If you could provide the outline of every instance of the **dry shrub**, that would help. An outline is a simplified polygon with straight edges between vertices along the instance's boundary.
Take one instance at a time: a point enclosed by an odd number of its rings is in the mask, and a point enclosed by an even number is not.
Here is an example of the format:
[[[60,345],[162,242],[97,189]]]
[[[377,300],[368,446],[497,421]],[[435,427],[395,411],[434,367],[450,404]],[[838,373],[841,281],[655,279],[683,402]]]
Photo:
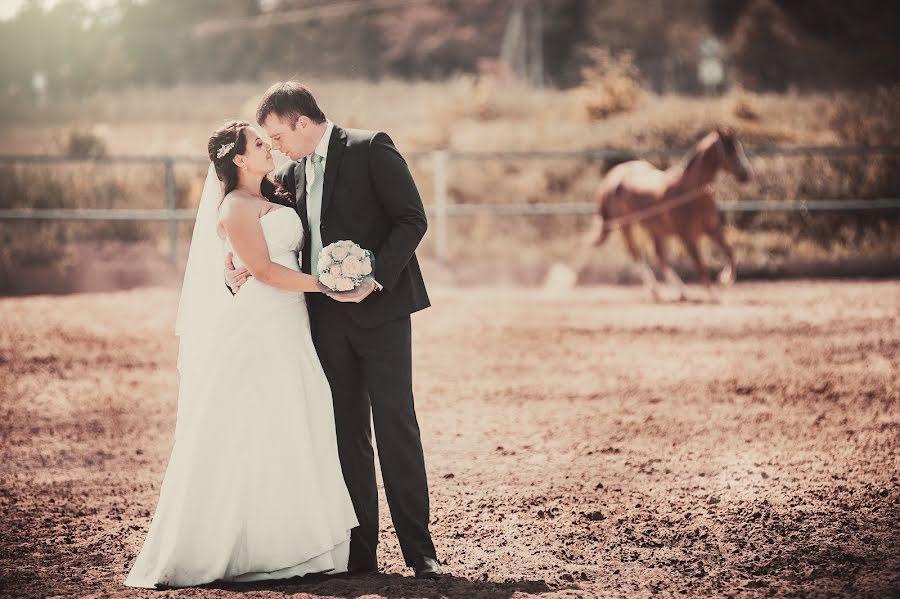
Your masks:
[[[733,115],[739,119],[747,121],[758,121],[760,118],[760,111],[754,99],[751,94],[738,87],[734,92],[734,102]]]
[[[476,77],[467,75],[457,77],[446,84],[434,96],[440,100],[435,103],[434,116],[441,125],[446,124],[448,128],[455,128],[465,121],[482,124],[486,122],[532,121],[541,119],[541,113],[558,102],[558,94],[555,90],[535,88],[524,82],[510,77],[489,73],[485,73]]]
[[[588,59],[586,66],[582,70],[583,82],[581,89],[586,118],[590,121],[603,120],[614,114],[632,111],[636,107],[644,92],[632,54],[626,51],[615,56],[604,48],[592,48],[587,51]]]
[[[162,166],[142,164],[116,164],[80,161],[75,163],[23,164],[0,166],[0,208],[27,209],[158,209],[166,206],[165,186]],[[0,272],[9,277],[22,272],[21,267],[37,268],[66,269],[69,249],[85,242],[109,242],[144,243],[166,252],[167,224],[158,222],[124,221],[0,220]],[[190,208],[191,182],[196,179],[201,168],[196,165],[182,165],[176,171],[176,187],[177,207]],[[1,290],[31,289],[9,280]],[[184,242],[189,238],[187,231],[183,231]]]
[[[834,98],[830,125],[833,130],[850,143],[865,145],[885,145],[896,144],[900,137],[900,84],[888,87],[882,87],[871,91],[847,93]]]
[[[65,155],[75,158],[95,158],[102,157],[107,155],[107,147],[104,139],[93,131],[86,129],[74,128],[69,130],[66,135],[65,150]]]

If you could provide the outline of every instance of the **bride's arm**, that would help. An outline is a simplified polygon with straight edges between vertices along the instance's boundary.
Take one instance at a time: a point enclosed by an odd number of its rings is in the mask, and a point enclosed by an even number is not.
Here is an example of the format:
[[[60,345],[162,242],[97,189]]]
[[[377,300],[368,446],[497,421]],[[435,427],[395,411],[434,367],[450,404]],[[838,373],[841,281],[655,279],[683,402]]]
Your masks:
[[[297,272],[277,263],[271,261],[257,211],[249,202],[237,201],[223,202],[220,220],[236,252],[241,257],[252,276],[264,283],[282,290],[302,292],[316,292],[323,289],[315,276]]]

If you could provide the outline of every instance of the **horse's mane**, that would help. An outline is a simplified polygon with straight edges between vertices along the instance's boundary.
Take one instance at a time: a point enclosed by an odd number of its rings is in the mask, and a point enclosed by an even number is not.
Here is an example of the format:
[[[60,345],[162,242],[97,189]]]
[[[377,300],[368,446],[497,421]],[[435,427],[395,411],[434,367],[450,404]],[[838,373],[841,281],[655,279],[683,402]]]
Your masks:
[[[684,166],[681,170],[685,173],[689,172],[696,164],[709,148],[709,144],[705,143],[712,133],[705,135],[699,142],[697,142],[690,153],[686,155],[688,157],[683,162]]]
[[[699,147],[695,147],[689,156],[686,161],[684,161],[683,171],[686,172],[692,169],[698,161],[702,153]]]

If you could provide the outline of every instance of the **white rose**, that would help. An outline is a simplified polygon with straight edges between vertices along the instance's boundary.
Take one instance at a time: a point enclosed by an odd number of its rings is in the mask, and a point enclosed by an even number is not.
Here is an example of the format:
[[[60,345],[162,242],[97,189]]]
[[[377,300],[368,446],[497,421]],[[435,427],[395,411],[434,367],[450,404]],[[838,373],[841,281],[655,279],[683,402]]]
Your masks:
[[[362,273],[362,264],[358,258],[350,256],[345,258],[342,264],[342,272],[344,276],[351,277],[359,277]]]
[[[328,272],[332,276],[336,278],[342,277],[344,273],[343,272],[341,265],[336,264],[331,266]]]
[[[348,249],[342,246],[337,246],[332,249],[331,255],[333,259],[337,261],[342,261],[348,254]]]
[[[319,276],[319,280],[322,284],[331,289],[334,290],[336,289],[336,280],[333,276],[328,273],[324,273]]]
[[[349,251],[350,255],[360,259],[365,256],[366,252],[358,245],[354,245]]]
[[[329,256],[320,255],[318,260],[317,267],[317,272],[322,273],[326,272],[330,267],[332,262]]]
[[[320,257],[322,256],[331,257],[331,252],[333,248],[333,244],[330,244],[322,249],[320,253]]]
[[[361,267],[361,275],[368,275],[372,273],[372,266],[370,258],[367,256],[360,261]]]
[[[335,290],[340,291],[349,291],[354,289],[354,283],[350,278],[341,278],[336,279],[336,283]]]
[[[349,250],[354,244],[355,243],[349,240],[342,240],[338,242],[338,245],[344,248]]]

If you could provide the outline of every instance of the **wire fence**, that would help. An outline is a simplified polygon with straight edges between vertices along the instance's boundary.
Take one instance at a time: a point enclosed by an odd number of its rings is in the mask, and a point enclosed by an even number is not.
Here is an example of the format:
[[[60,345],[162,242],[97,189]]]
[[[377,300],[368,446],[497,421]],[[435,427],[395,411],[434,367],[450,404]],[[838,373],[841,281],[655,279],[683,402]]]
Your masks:
[[[591,160],[622,161],[635,158],[636,154],[627,150],[600,150],[588,151],[518,151],[496,152],[455,151],[407,152],[409,160],[429,160],[432,166],[433,185],[425,206],[435,238],[436,257],[440,261],[446,260],[448,252],[449,218],[479,215],[501,216],[562,215],[587,215],[596,213],[596,203],[583,201],[570,202],[502,203],[450,203],[448,195],[450,162],[484,161],[557,160]],[[0,164],[58,164],[62,163],[137,164],[162,166],[166,193],[166,208],[155,209],[0,209],[0,220],[121,221],[155,221],[168,223],[170,253],[173,261],[178,262],[180,251],[178,229],[179,222],[194,220],[197,210],[177,208],[175,164],[206,164],[207,159],[191,156],[111,156],[88,158],[42,155],[0,156]],[[900,209],[900,198],[823,198],[777,201],[767,200],[718,202],[721,212],[836,211],[851,211],[855,212]],[[900,155],[900,146],[810,146],[746,148],[747,157],[798,156],[860,156],[882,154]],[[668,158],[682,156],[686,150],[668,148],[640,153]]]

